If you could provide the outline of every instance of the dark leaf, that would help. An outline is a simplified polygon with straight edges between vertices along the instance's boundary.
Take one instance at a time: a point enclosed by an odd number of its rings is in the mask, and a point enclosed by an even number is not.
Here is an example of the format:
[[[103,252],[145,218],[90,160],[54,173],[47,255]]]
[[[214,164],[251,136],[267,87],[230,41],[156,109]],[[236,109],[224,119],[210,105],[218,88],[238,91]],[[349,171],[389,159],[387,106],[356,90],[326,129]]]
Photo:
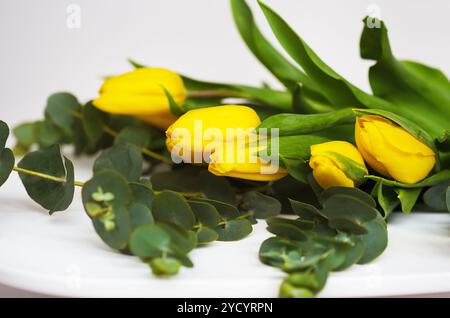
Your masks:
[[[122,144],[117,144],[103,151],[99,157],[96,160],[94,164],[94,173],[98,173],[102,170],[107,169],[115,170],[122,175],[129,181],[138,181],[141,176],[143,162],[141,153],[139,151],[136,147]]]
[[[154,197],[152,204],[152,209],[153,215],[156,221],[161,222],[168,222],[176,224],[181,226],[188,230],[193,228],[195,224],[195,217],[193,212],[185,198],[181,195],[175,192],[171,191],[164,191]]]
[[[270,196],[265,195],[260,192],[255,191],[246,192],[243,196],[241,206],[242,209],[248,212],[251,212],[255,218],[260,219],[264,219],[278,215],[281,211],[281,203],[276,199]]]

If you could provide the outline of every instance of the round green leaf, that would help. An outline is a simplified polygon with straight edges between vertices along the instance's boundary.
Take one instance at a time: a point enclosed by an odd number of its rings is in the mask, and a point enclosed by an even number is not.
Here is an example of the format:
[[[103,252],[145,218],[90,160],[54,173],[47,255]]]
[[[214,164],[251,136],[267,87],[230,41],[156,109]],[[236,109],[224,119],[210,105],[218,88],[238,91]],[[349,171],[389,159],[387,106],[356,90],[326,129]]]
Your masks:
[[[94,164],[94,173],[97,173],[102,170],[106,169],[110,169],[115,170],[122,175],[129,181],[138,181],[141,175],[142,171],[142,165],[143,161],[142,156],[140,152],[136,147],[122,144],[118,144],[107,149],[103,151],[97,159]]]
[[[152,204],[152,210],[155,220],[159,222],[167,222],[176,224],[181,226],[187,229],[192,229],[195,224],[195,216],[185,198],[181,195],[175,192],[171,191],[164,191],[154,197]]]
[[[57,211],[62,211],[68,208],[73,199],[74,191],[74,170],[72,162],[66,158],[62,156],[59,145],[55,145],[48,148],[29,153],[18,163],[18,167],[25,169],[30,170],[58,178],[64,181],[57,181],[45,179],[37,176],[23,173],[18,173],[28,194],[32,199],[46,209],[48,209],[50,214]]]
[[[358,235],[366,234],[367,230],[358,220],[351,218],[341,217],[343,218],[333,218],[328,221],[328,225],[332,228],[336,229],[337,230],[346,232]]]
[[[64,92],[60,93],[56,93],[50,96],[47,101],[47,105],[45,111],[46,118],[49,118],[54,124],[65,132],[65,135],[70,136],[72,135],[72,126],[77,119],[74,115],[75,113],[79,113],[81,109],[81,106],[75,96],[69,93]]]
[[[149,145],[150,141],[150,135],[148,131],[145,127],[133,126],[128,126],[121,130],[115,139],[115,144],[122,144],[131,145],[135,146],[139,148],[145,148]]]
[[[267,220],[267,223],[270,227],[270,225],[279,224],[284,224],[291,225],[296,227],[302,231],[309,231],[313,229],[315,224],[313,221],[297,219],[296,220],[292,219],[288,219],[280,217],[274,217]]]
[[[364,254],[365,248],[363,241],[359,238],[354,238],[354,243],[353,247],[350,248],[345,251],[345,259],[343,263],[333,270],[340,271],[344,270],[348,268],[359,261],[363,255]]]
[[[164,258],[158,258],[152,259],[149,263],[153,273],[157,276],[170,276],[174,275],[178,273],[181,265],[179,261],[177,259],[168,257]]]
[[[148,207],[149,208],[151,208],[152,203],[154,196],[154,194],[152,190],[147,186],[141,183],[133,182],[129,182],[129,186],[132,192],[133,198],[133,202],[142,204]]]
[[[82,199],[86,209],[87,202],[97,203],[93,198],[94,194],[99,192],[99,188],[103,193],[110,193],[113,198],[108,203],[114,206],[127,206],[131,202],[132,198],[132,194],[129,186],[126,179],[120,174],[114,170],[103,170],[93,175],[95,176],[87,182],[83,187],[82,192]]]
[[[238,209],[234,206],[220,201],[202,198],[199,198],[195,197],[197,198],[192,198],[191,201],[208,203],[214,206],[219,213],[221,217],[228,220],[233,219],[234,219],[240,216],[241,214]]]
[[[108,115],[97,108],[93,106],[92,102],[88,102],[85,106],[82,107],[82,126],[84,131],[90,142],[94,144],[99,141],[104,134],[104,127],[107,123]]]
[[[343,187],[332,187],[322,192],[320,199],[322,203],[326,201],[331,197],[337,195],[343,195],[352,197],[358,199],[371,207],[376,208],[376,203],[372,196],[361,190],[357,188]]]
[[[313,205],[298,201],[290,199],[289,199],[293,212],[301,218],[307,220],[314,220],[318,218],[323,218],[320,211],[314,206]]]
[[[248,212],[252,212],[254,217],[258,219],[266,219],[278,215],[281,211],[281,203],[276,199],[270,196],[268,196],[256,191],[251,191],[244,194],[242,200],[241,208]]]
[[[251,233],[253,229],[251,224],[248,220],[244,219],[237,219],[235,220],[230,220],[226,222],[223,226],[219,226],[214,229],[219,235],[218,241],[236,241],[244,238]]]
[[[324,201],[323,206],[324,207],[321,212],[329,219],[334,219],[338,218],[351,219],[357,220],[359,222],[366,222],[374,219],[381,214],[374,207],[370,206],[366,203],[358,198],[352,196],[341,194],[337,194],[329,197]]]
[[[366,223],[364,225],[369,232],[361,237],[365,247],[365,252],[357,264],[364,264],[368,263],[377,257],[382,254],[386,247],[388,242],[388,236],[385,223],[382,219],[378,218],[374,220]]]
[[[200,171],[199,178],[201,191],[207,198],[227,203],[232,205],[236,204],[236,195],[234,190],[226,178],[214,175],[206,170]]]
[[[36,138],[35,129],[35,123],[33,122],[26,122],[28,123],[23,123],[13,128],[13,133],[18,143],[19,143],[25,147],[28,147],[32,145],[37,142]]]
[[[199,201],[194,201],[190,200],[188,202],[196,217],[199,223],[202,225],[213,228],[217,226],[221,219],[219,214],[216,208],[211,204],[205,202]]]
[[[145,205],[139,203],[135,203],[130,206],[128,210],[131,224],[131,228],[134,229],[142,225],[151,224],[155,223],[154,222],[153,216],[149,208]]]
[[[423,196],[424,203],[429,207],[437,211],[446,211],[447,209],[446,198],[446,194],[447,190],[450,186],[450,181],[447,181],[434,186],[426,190]]]
[[[206,244],[217,240],[219,237],[218,233],[212,229],[207,227],[201,227],[197,232],[197,238],[198,244]]]
[[[170,236],[163,228],[158,225],[154,224],[148,225],[143,225],[134,230],[131,236],[130,240],[129,247],[132,253],[142,259],[147,259],[155,257],[159,257],[165,252],[169,251],[170,241]]]
[[[60,129],[51,122],[47,120],[42,120],[44,121],[39,121],[35,123],[34,128],[34,133],[37,141],[40,147],[48,147],[55,144],[60,142],[63,137],[62,129]]]
[[[1,186],[5,183],[14,167],[15,161],[15,159],[12,151],[8,148],[4,148],[0,153],[0,186]]]
[[[114,206],[111,213],[115,216],[113,220],[114,224],[114,228],[109,231],[99,217],[92,218],[93,225],[97,233],[106,244],[110,247],[117,250],[121,250],[127,247],[129,238],[131,231],[130,217],[127,211],[124,207]]]
[[[172,252],[177,251],[183,254],[187,254],[194,249],[197,243],[197,238],[194,232],[188,231],[182,227],[178,225],[169,223],[160,223],[159,226],[165,230],[170,236],[171,240],[171,248]]]
[[[282,223],[276,223],[269,225],[267,228],[268,231],[280,237],[295,240],[303,241],[307,239],[306,235],[302,230],[295,226],[290,224]]]

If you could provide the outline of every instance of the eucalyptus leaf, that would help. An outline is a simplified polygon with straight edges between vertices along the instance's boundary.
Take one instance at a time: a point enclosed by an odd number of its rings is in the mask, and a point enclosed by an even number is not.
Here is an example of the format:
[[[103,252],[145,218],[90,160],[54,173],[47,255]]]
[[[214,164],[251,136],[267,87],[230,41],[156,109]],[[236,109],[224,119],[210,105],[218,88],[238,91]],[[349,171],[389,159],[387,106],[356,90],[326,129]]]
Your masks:
[[[154,194],[152,190],[145,185],[141,184],[143,183],[132,182],[128,184],[130,188],[133,196],[133,202],[136,203],[142,204],[149,208],[151,208],[152,203],[154,196]]]
[[[159,257],[165,252],[170,251],[170,235],[160,226],[156,224],[151,224],[149,225],[143,225],[134,230],[130,238],[129,246],[132,253],[140,258],[145,260],[150,258]]]
[[[364,225],[368,232],[367,234],[360,236],[363,242],[365,247],[365,252],[357,264],[365,264],[370,262],[379,256],[384,251],[387,246],[388,240],[388,236],[385,223],[382,219],[378,218],[371,221],[364,224]]]
[[[197,244],[197,238],[196,234],[192,231],[188,231],[183,227],[176,224],[170,223],[160,223],[159,226],[163,228],[171,237],[171,251],[177,251],[178,255],[179,253],[186,254],[193,250]]]
[[[206,202],[198,201],[194,201],[190,200],[188,202],[198,221],[200,225],[212,228],[216,227],[219,223],[221,219],[220,215],[215,206]]]
[[[44,148],[56,144],[63,138],[63,134],[61,129],[56,126],[51,122],[47,120],[42,120],[44,121],[39,121],[35,123],[34,127],[35,131],[34,132],[35,136],[40,147]]]
[[[355,264],[361,259],[364,254],[365,250],[365,246],[362,240],[358,237],[353,237],[352,241],[353,239],[354,244],[351,248],[347,250],[345,254],[345,261],[333,270],[339,271],[342,271],[350,267]]]
[[[48,148],[29,153],[18,163],[18,167],[24,169],[33,171],[59,179],[58,181],[50,180],[37,176],[24,173],[18,173],[28,194],[32,199],[44,208],[49,210],[50,215],[51,213],[66,210],[73,200],[74,190],[74,170],[72,162],[63,156],[58,145],[55,145]]]
[[[0,186],[1,186],[6,182],[14,167],[15,162],[15,158],[13,152],[8,148],[4,148],[4,149],[0,151]]]
[[[450,186],[450,181],[446,181],[446,182],[441,183],[434,186],[430,188],[425,191],[423,196],[423,200],[426,205],[434,210],[439,211],[446,211],[447,209],[446,198],[446,194],[447,190]]]
[[[19,143],[25,147],[29,147],[37,142],[35,131],[35,123],[33,122],[26,122],[14,127],[13,132],[14,135],[18,143]]]
[[[195,217],[193,212],[185,198],[181,195],[175,192],[166,190],[155,196],[152,203],[152,209],[153,215],[156,221],[161,222],[170,222],[181,226],[187,229],[192,229],[195,224]]]
[[[281,211],[281,203],[276,199],[270,196],[265,195],[260,192],[256,191],[245,192],[242,198],[242,202],[240,206],[244,211],[251,212],[254,217],[258,219],[266,219],[278,215]]]
[[[138,181],[141,175],[142,169],[143,160],[140,151],[136,147],[122,144],[118,144],[104,150],[96,160],[93,169],[95,174],[105,169],[111,169],[116,171],[125,177],[128,181]]]
[[[150,141],[150,135],[148,131],[145,127],[137,126],[129,126],[122,129],[115,138],[115,144],[120,144],[131,145],[135,146],[139,148],[145,148],[149,145]]]
[[[133,230],[142,225],[151,224],[155,223],[154,222],[153,216],[151,211],[148,207],[148,206],[138,203],[133,203],[128,209],[129,216],[130,220],[131,229]]]
[[[328,225],[332,228],[336,229],[337,230],[346,232],[351,233],[357,235],[367,234],[367,230],[359,220],[353,218],[347,217],[336,217],[338,218],[333,218],[328,221]]]
[[[55,125],[64,131],[66,136],[72,136],[72,127],[76,120],[79,120],[75,116],[80,113],[81,109],[81,105],[80,104],[75,96],[69,93],[63,92],[52,94],[48,99],[46,107],[45,112],[46,117],[50,119]]]
[[[302,219],[309,220],[314,220],[318,218],[324,218],[324,217],[319,210],[314,206],[313,205],[298,201],[290,199],[289,199],[293,212],[297,215]]]
[[[113,221],[114,223],[114,228],[110,230],[106,228],[104,223],[102,222],[100,218],[92,218],[93,225],[97,233],[103,241],[106,244],[113,249],[120,250],[127,248],[129,238],[132,228],[130,222],[130,218],[128,212],[124,207],[118,206],[114,206],[111,213],[114,217]]]
[[[374,219],[379,216],[379,212],[373,207],[368,205],[363,201],[357,198],[347,195],[340,194],[336,194],[327,198],[323,203],[323,208],[321,212],[324,215],[329,219],[352,219],[359,223],[366,222]]]
[[[192,201],[209,203],[210,204],[214,206],[219,213],[221,217],[227,220],[234,219],[240,216],[241,216],[241,214],[238,209],[234,206],[220,201],[202,198],[198,198],[196,197],[191,199]]]
[[[162,276],[167,275],[169,276],[174,275],[178,273],[181,265],[179,261],[177,259],[169,257],[164,257],[166,258],[155,258],[150,261],[149,264],[151,268],[153,273],[157,276]]]
[[[200,172],[199,179],[201,191],[207,198],[227,203],[232,205],[236,204],[236,194],[234,190],[226,178],[214,175],[208,171],[206,170]]]
[[[180,192],[201,192],[198,176],[199,172],[197,169],[177,169],[171,171],[156,173],[151,176],[151,181],[154,191],[170,190]]]
[[[218,234],[218,241],[235,241],[243,239],[251,233],[253,229],[251,224],[248,220],[244,219],[236,219],[227,221],[223,226],[219,226],[214,229]]]
[[[288,239],[295,240],[303,241],[307,239],[307,237],[304,231],[293,225],[285,223],[272,223],[274,224],[270,224],[267,228],[268,231],[280,237]]]
[[[82,126],[84,131],[90,142],[94,144],[100,140],[105,133],[105,127],[104,127],[107,123],[109,118],[108,114],[104,113],[99,109],[93,106],[92,102],[88,102],[87,104],[82,107]]]
[[[218,233],[212,229],[207,227],[201,227],[197,232],[197,236],[198,244],[206,244],[217,240],[219,237]]]

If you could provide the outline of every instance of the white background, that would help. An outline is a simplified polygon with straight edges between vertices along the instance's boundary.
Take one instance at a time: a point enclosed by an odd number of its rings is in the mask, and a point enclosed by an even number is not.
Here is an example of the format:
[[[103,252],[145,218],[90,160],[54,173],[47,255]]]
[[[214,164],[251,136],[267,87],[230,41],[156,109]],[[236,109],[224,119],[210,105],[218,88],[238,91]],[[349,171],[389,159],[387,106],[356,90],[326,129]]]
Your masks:
[[[38,0],[0,0],[0,118],[13,125],[21,121],[41,118],[47,95],[62,90],[73,92],[83,101],[95,97],[103,75],[113,74],[129,70],[126,59],[131,58],[149,65],[167,67],[200,79],[255,84],[265,81],[276,84],[270,75],[252,56],[243,43],[234,27],[228,0]],[[270,5],[285,18],[326,62],[347,78],[368,91],[367,70],[371,63],[359,59],[359,38],[362,27],[361,19],[367,14],[371,4],[377,5],[390,31],[391,44],[396,55],[400,58],[414,59],[438,67],[446,73],[450,73],[450,49],[448,16],[450,12],[450,0],[380,0],[376,1],[358,0],[266,0]],[[67,9],[70,4],[77,4],[81,10],[81,27],[75,30],[67,27]],[[270,39],[274,39],[255,1],[250,0],[260,26]],[[31,295],[0,286],[0,296]]]

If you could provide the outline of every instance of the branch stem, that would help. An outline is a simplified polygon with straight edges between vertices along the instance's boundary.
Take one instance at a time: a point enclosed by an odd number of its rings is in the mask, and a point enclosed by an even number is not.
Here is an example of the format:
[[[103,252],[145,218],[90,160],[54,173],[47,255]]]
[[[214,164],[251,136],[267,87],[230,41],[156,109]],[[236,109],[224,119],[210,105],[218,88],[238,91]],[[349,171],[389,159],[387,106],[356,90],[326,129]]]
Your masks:
[[[67,180],[63,178],[53,176],[39,172],[27,169],[21,168],[16,166],[12,169],[16,172],[31,175],[44,179],[52,181],[61,183],[65,183]],[[75,186],[83,187],[85,183],[80,181],[76,181],[74,182]]]

